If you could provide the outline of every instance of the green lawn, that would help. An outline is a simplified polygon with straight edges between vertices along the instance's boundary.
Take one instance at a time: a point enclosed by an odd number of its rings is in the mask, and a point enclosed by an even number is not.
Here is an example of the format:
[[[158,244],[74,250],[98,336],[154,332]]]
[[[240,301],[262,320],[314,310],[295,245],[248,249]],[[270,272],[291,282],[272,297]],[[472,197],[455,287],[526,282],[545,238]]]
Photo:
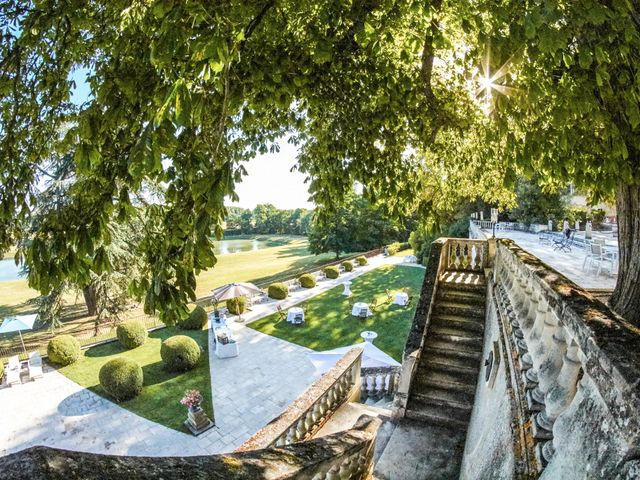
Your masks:
[[[74,364],[61,368],[60,372],[75,382],[99,395],[111,399],[99,384],[98,375],[101,366],[109,360],[119,356],[125,356],[139,363],[143,369],[144,379],[144,388],[140,395],[134,399],[121,403],[120,406],[138,415],[176,430],[187,431],[183,424],[187,414],[187,408],[178,403],[187,389],[197,389],[204,395],[203,408],[210,416],[213,412],[212,407],[211,385],[207,347],[208,343],[207,331],[189,331],[172,328],[163,328],[150,333],[148,340],[144,345],[132,350],[124,350],[118,342],[112,342],[85,350],[80,360]],[[199,364],[195,369],[185,373],[174,373],[164,370],[160,355],[160,345],[163,340],[176,334],[187,335],[195,339],[204,350]]]
[[[340,285],[301,304],[305,311],[305,324],[298,326],[279,319],[278,315],[274,314],[251,323],[250,327],[273,336],[320,351],[348,345],[361,341],[360,333],[365,330],[373,330],[379,334],[374,344],[400,362],[402,353],[413,318],[425,271],[421,268],[398,265],[393,266],[387,265],[364,274],[354,279],[351,286],[354,300],[370,303],[376,297],[378,306],[372,317],[362,320],[351,315],[351,309],[348,299],[341,294],[344,288]],[[407,287],[411,289],[414,298],[410,308],[386,303],[386,289],[390,289],[392,293]]]

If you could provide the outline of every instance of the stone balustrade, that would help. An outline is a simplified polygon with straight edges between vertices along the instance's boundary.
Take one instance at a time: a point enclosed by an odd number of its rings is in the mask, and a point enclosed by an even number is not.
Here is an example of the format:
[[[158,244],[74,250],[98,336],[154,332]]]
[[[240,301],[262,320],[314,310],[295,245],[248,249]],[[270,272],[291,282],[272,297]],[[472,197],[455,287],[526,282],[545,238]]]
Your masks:
[[[382,367],[378,368],[361,368],[361,398],[363,402],[368,398],[380,399],[385,398],[391,398],[395,393],[400,375],[400,367]]]
[[[522,423],[530,425],[539,469],[543,478],[581,478],[577,472],[592,471],[595,478],[612,478],[615,473],[628,472],[639,467],[637,460],[640,455],[640,330],[629,324],[583,290],[533,256],[522,250],[509,240],[498,242],[492,281],[492,293],[515,356],[514,362],[521,372],[519,386],[523,391],[529,418]]]
[[[275,446],[283,446],[306,440],[312,437],[341,405],[346,402],[359,400],[361,381],[360,375],[362,352],[362,348],[354,348],[348,352],[327,372],[313,384],[280,415],[266,426],[251,437],[235,451],[239,452],[260,449]]]
[[[488,249],[487,242],[482,240],[450,238],[446,240],[445,249],[447,253],[445,267],[448,270],[463,271],[482,271],[488,264]]]
[[[130,478],[143,479],[162,478],[202,480],[217,478],[228,480],[330,480],[345,479],[362,480],[370,478],[373,464],[373,455],[377,431],[381,423],[380,419],[362,415],[352,429],[308,441],[280,447],[274,447],[237,453],[186,457],[137,457],[102,455],[43,447],[35,447],[0,458],[0,475],[3,480],[20,480],[26,478],[37,480],[121,479]]]
[[[486,240],[487,237],[482,230],[482,228],[491,228],[491,226],[487,227],[482,227],[480,221],[471,219],[469,223],[469,239]],[[484,223],[491,223],[489,222],[481,222]]]

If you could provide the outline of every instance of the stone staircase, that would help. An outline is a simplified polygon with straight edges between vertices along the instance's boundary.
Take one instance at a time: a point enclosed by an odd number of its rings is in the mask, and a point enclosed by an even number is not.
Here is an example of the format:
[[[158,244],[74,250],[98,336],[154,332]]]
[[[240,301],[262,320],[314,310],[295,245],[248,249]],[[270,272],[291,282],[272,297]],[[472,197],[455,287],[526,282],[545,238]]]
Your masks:
[[[411,388],[405,417],[398,424],[374,471],[375,478],[394,480],[429,478],[453,479],[458,477],[467,429],[471,414],[478,375],[481,367],[485,313],[486,284],[483,274],[464,272],[446,272],[439,278],[437,293],[424,347]]]

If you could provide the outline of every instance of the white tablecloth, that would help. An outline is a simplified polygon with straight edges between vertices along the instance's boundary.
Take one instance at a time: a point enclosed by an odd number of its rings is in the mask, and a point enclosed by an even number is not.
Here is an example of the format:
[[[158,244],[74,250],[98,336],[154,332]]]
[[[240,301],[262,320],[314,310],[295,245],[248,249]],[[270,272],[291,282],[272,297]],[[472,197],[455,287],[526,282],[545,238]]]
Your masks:
[[[394,304],[404,306],[407,304],[408,298],[408,294],[404,292],[399,293],[395,294],[394,299]]]
[[[373,343],[373,340],[379,335],[375,332],[373,331],[363,331],[360,335],[365,341],[366,342]]]
[[[226,334],[229,340],[235,340],[233,335],[228,327],[223,326],[214,328],[215,346],[215,353],[218,358],[226,358],[235,357],[239,355],[239,349],[238,342],[236,341],[231,342],[224,344],[218,340],[218,334]]]
[[[355,303],[352,309],[352,315],[355,316],[359,316],[362,309],[366,309],[367,311],[367,316],[373,315],[370,309],[369,308],[368,304],[362,302],[358,302],[356,303]]]
[[[298,307],[293,307],[288,310],[287,315],[287,321],[293,323],[294,321],[295,316],[299,314],[302,314],[303,322],[304,320],[304,312],[302,308]]]

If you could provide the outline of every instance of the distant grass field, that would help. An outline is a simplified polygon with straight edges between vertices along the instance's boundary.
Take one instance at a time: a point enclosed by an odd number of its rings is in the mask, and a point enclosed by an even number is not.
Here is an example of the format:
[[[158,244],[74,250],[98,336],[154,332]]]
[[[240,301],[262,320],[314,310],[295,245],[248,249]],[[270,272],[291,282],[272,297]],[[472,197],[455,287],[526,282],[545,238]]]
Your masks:
[[[219,262],[213,268],[198,275],[196,293],[198,297],[206,296],[216,287],[236,281],[264,283],[283,276],[293,276],[333,260],[334,254],[312,255],[307,249],[308,243],[306,237],[288,236],[271,236],[263,235],[255,237],[232,237],[225,239],[245,242],[256,239],[266,248],[216,256]],[[38,292],[28,287],[26,279],[0,282],[0,318],[16,314],[35,312],[37,307],[31,300],[38,296]],[[66,307],[64,313],[65,319],[62,327],[56,330],[56,334],[67,333],[82,336],[90,333],[95,328],[93,317],[87,317],[81,293],[71,292],[65,296]],[[28,349],[34,349],[52,336],[47,329],[30,332],[23,332],[23,336]],[[2,355],[2,349],[19,345],[18,335],[7,334],[0,336],[0,358]]]
[[[150,333],[149,337],[144,345],[131,350],[123,349],[118,342],[112,342],[83,351],[83,355],[76,363],[59,369],[60,372],[75,382],[101,396],[113,401],[100,385],[98,378],[99,370],[107,361],[120,356],[136,361],[142,368],[144,377],[142,393],[134,399],[120,403],[120,406],[138,415],[176,430],[187,431],[183,424],[188,412],[179,402],[186,390],[198,389],[204,397],[202,407],[210,417],[213,413],[208,351],[208,334],[206,330],[196,331],[179,330],[175,328],[164,328]],[[191,336],[204,349],[199,363],[193,370],[183,373],[173,373],[165,370],[160,355],[160,344],[167,338],[177,334]]]
[[[374,344],[400,362],[408,333],[412,322],[425,272],[422,268],[398,265],[387,265],[368,272],[352,280],[351,288],[353,301],[369,303],[376,299],[378,305],[373,315],[364,320],[351,315],[351,306],[347,298],[342,295],[343,286],[339,285],[300,304],[305,310],[305,323],[301,325],[294,325],[280,319],[277,313],[250,323],[248,326],[264,333],[319,351],[350,345],[361,341],[360,332],[373,329],[379,335]],[[409,308],[386,302],[386,289],[393,293],[408,287],[412,291],[413,300]]]

